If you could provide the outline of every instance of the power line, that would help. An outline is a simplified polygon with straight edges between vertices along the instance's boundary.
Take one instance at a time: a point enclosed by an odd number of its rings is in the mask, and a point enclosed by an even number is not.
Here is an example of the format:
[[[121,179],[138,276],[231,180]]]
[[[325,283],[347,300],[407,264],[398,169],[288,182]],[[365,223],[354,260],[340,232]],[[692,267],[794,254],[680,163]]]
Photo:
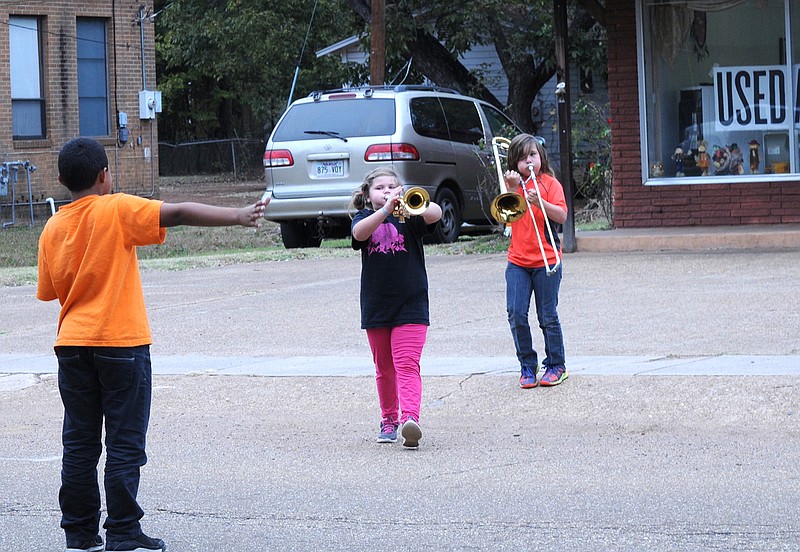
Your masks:
[[[78,37],[78,36],[66,33],[43,30],[39,28],[33,29],[26,26],[13,23],[10,21],[0,21],[1,24],[20,29],[53,36],[60,38],[69,38],[93,43],[102,44],[105,46],[110,46],[109,40],[100,40]],[[174,0],[157,12],[152,14],[146,15],[140,18],[136,17],[133,24],[140,24],[147,20],[152,22],[157,16],[174,4]],[[40,19],[40,16],[12,16],[10,17],[27,17],[33,19]],[[95,18],[98,19],[114,19],[113,18]]]

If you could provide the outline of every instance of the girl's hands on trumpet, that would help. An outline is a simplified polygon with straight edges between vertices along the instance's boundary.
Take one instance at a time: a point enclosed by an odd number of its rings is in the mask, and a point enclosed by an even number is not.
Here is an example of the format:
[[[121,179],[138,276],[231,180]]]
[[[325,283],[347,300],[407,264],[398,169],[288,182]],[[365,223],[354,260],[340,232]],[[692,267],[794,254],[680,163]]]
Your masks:
[[[384,208],[390,213],[394,212],[402,205],[400,200],[403,195],[404,190],[403,187],[398,185],[399,186],[387,188],[384,192]]]

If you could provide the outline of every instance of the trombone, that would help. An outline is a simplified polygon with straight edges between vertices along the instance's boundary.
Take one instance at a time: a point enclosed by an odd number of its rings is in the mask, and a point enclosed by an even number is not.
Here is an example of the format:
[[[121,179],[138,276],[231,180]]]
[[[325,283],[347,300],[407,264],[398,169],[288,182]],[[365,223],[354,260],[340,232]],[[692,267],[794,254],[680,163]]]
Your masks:
[[[541,194],[535,174],[533,165],[528,165],[530,176],[522,184],[525,196],[507,190],[501,164],[500,149],[504,149],[507,154],[510,143],[509,139],[495,136],[492,140],[492,146],[501,193],[493,199],[491,206],[491,213],[497,221],[506,224],[518,221],[528,211],[532,219],[541,255],[545,265],[547,276],[553,275],[562,261],[555,241],[551,224],[547,216]],[[532,181],[548,233],[549,240],[554,252],[555,260],[551,268],[548,262],[543,242],[535,216],[527,198],[527,185],[528,181]]]
[[[399,198],[399,202],[393,211],[393,215],[398,218],[400,223],[405,223],[405,216],[411,216],[420,215],[426,211],[430,205],[430,197],[428,192],[422,187],[413,187],[408,190]]]

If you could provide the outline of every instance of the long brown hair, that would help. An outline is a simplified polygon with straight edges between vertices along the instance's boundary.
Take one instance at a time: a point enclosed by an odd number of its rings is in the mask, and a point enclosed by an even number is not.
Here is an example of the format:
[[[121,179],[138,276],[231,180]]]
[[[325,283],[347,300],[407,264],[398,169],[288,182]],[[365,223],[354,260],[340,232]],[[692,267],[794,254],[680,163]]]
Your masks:
[[[534,149],[538,151],[541,161],[541,167],[540,172],[551,176],[555,176],[550,167],[546,149],[540,141],[532,135],[523,133],[516,136],[511,140],[508,151],[507,163],[508,169],[516,171],[519,161],[525,159]]]
[[[356,210],[360,210],[366,208],[372,208],[371,202],[369,198],[369,190],[375,179],[382,176],[388,176],[394,178],[398,185],[402,185],[396,172],[391,167],[378,167],[370,172],[366,175],[360,188],[354,192],[351,201],[352,207]]]

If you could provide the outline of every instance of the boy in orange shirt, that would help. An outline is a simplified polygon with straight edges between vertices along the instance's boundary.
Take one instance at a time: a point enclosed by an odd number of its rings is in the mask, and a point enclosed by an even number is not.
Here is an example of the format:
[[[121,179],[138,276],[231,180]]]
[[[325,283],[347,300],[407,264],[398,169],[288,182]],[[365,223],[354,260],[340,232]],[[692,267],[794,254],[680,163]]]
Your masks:
[[[62,432],[63,454],[59,500],[62,513],[61,526],[66,534],[67,552],[101,552],[105,546],[99,532],[100,506],[97,466],[102,449],[101,439],[105,423],[106,462],[104,483],[108,513],[104,525],[108,551],[165,551],[164,541],[145,536],[139,523],[144,514],[137,501],[141,465],[146,464],[145,443],[151,403],[151,368],[149,346],[152,342],[136,255],[136,246],[164,243],[166,228],[181,225],[258,227],[266,204],[261,201],[245,208],[227,208],[187,202],[173,204],[120,193],[111,194],[112,180],[105,149],[93,139],[75,138],[63,146],[58,157],[59,181],[70,190],[73,202],[64,206],[47,222],[39,241],[37,298],[44,301],[58,299],[61,305],[55,350],[59,365],[58,382],[65,413]]]

